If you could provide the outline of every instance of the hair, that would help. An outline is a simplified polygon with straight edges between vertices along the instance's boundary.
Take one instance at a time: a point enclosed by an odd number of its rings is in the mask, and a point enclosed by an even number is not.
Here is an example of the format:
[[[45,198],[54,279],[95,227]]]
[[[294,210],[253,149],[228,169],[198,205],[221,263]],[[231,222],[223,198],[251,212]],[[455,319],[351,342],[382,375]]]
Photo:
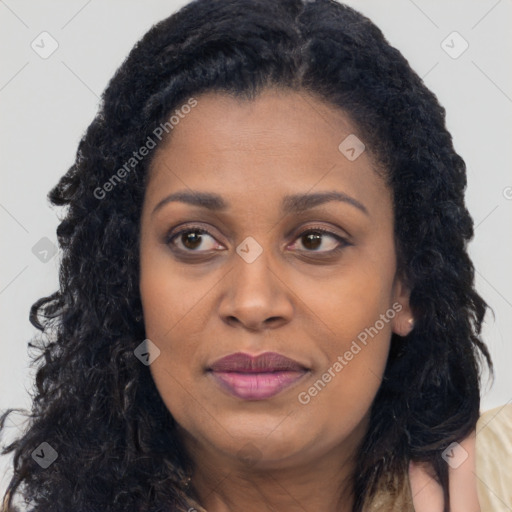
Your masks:
[[[398,269],[408,284],[416,326],[406,338],[393,334],[384,377],[371,408],[369,429],[359,449],[353,484],[356,512],[374,495],[380,482],[394,476],[404,481],[409,460],[429,463],[442,486],[448,511],[448,472],[440,453],[452,442],[462,440],[475,428],[480,406],[480,384],[484,362],[493,373],[489,354],[479,335],[487,305],[474,288],[474,267],[466,251],[473,234],[473,223],[463,200],[466,183],[465,162],[455,151],[445,124],[445,110],[398,50],[389,45],[379,28],[357,11],[331,0],[195,0],[155,25],[136,44],[108,84],[98,112],[79,143],[75,162],[48,195],[52,204],[68,208],[56,231],[62,252],[58,291],[33,303],[29,320],[41,333],[29,343],[37,370],[28,427],[2,453],[13,452],[14,473],[4,498],[4,510],[17,510],[13,497],[20,495],[29,511],[143,511],[188,510],[191,502],[185,483],[193,465],[178,440],[175,421],[159,395],[147,366],[134,357],[134,349],[146,338],[138,283],[140,219],[150,157],[141,160],[123,181],[112,186],[106,199],[96,193],[168,119],[170,114],[194,95],[217,90],[250,101],[268,87],[308,93],[349,115],[371,155],[381,164],[393,198]],[[57,461],[44,470],[30,456],[45,441],[59,453]],[[9,409],[1,418],[0,429],[4,428]]]

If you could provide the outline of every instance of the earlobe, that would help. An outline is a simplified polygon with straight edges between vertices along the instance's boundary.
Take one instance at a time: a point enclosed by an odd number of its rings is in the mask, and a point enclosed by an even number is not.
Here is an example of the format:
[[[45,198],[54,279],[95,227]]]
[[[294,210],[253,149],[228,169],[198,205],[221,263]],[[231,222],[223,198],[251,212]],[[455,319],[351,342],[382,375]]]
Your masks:
[[[414,317],[411,310],[409,302],[410,290],[405,286],[401,280],[398,280],[396,284],[394,302],[400,304],[400,308],[392,322],[392,331],[400,336],[406,336],[414,329]]]
[[[405,307],[404,307],[401,312],[396,315],[393,321],[392,327],[392,331],[402,337],[406,336],[411,333],[414,328],[414,319],[409,311],[404,313]]]

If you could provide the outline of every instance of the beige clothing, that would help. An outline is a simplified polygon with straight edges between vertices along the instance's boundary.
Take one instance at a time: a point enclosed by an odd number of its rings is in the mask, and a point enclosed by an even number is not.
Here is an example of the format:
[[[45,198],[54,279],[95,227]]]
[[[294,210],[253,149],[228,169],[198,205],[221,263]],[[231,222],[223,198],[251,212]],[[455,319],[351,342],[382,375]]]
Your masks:
[[[477,491],[482,512],[512,512],[512,402],[486,412],[479,418],[476,431],[476,461]]]
[[[512,512],[512,404],[508,404],[483,413],[478,420],[476,428],[476,469],[478,497],[482,512]],[[403,480],[402,488],[397,488],[396,483],[391,482],[383,483],[381,490],[371,502],[365,506],[365,512],[414,512],[413,498],[408,477]],[[208,512],[196,503],[192,503],[197,512]],[[194,509],[188,511],[194,512]]]

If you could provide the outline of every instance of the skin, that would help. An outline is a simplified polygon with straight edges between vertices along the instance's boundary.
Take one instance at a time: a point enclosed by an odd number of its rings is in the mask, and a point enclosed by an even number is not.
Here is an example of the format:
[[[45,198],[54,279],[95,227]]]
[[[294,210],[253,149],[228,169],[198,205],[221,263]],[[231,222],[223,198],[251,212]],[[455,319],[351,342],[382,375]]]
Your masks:
[[[197,96],[198,103],[174,128],[170,136],[153,154],[141,219],[140,262],[140,288],[147,337],[159,348],[160,354],[149,367],[161,397],[178,424],[180,437],[195,466],[192,483],[200,503],[210,512],[278,510],[350,511],[354,501],[350,484],[355,452],[367,429],[369,409],[381,382],[393,332],[404,336],[411,330],[408,292],[397,273],[391,193],[380,176],[368,150],[351,162],[337,149],[341,141],[359,131],[346,114],[303,92],[268,89],[251,102],[214,92]],[[243,400],[226,393],[205,369],[217,359],[238,351],[256,355],[268,351],[278,352],[305,365],[310,371],[292,386],[265,400]],[[397,302],[402,308],[306,406],[298,401],[298,394],[307,391],[351,346],[361,332],[370,327]],[[310,209],[285,214],[280,210],[284,195],[337,191],[363,204],[366,212],[345,201],[331,201]],[[228,205],[222,212],[173,200],[154,210],[167,196],[180,191],[197,191],[219,194]],[[263,252],[249,264],[235,251],[247,237],[253,237]],[[185,227],[206,229],[211,234],[196,234],[197,240],[179,236],[170,241],[169,237]],[[312,244],[305,235],[321,227],[346,240],[342,243],[328,233]]]
[[[450,512],[480,512],[481,508],[478,499],[476,476],[477,472],[476,463],[476,431],[472,431],[468,437],[461,441],[458,449],[463,453],[467,454],[467,458],[459,465],[449,466],[449,472]],[[422,464],[411,462],[409,468],[409,477],[415,512],[442,512],[444,508],[444,500],[441,486],[430,476],[431,470]]]

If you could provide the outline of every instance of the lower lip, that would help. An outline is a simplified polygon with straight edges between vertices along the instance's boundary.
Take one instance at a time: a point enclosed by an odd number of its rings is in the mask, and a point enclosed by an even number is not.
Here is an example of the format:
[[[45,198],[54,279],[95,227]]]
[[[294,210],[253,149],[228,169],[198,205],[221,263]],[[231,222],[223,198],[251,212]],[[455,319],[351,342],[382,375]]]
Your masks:
[[[247,400],[262,400],[274,396],[283,390],[289,387],[302,378],[308,372],[286,371],[276,371],[278,372],[256,373],[216,372],[210,372],[221,386],[231,394],[239,398]]]

